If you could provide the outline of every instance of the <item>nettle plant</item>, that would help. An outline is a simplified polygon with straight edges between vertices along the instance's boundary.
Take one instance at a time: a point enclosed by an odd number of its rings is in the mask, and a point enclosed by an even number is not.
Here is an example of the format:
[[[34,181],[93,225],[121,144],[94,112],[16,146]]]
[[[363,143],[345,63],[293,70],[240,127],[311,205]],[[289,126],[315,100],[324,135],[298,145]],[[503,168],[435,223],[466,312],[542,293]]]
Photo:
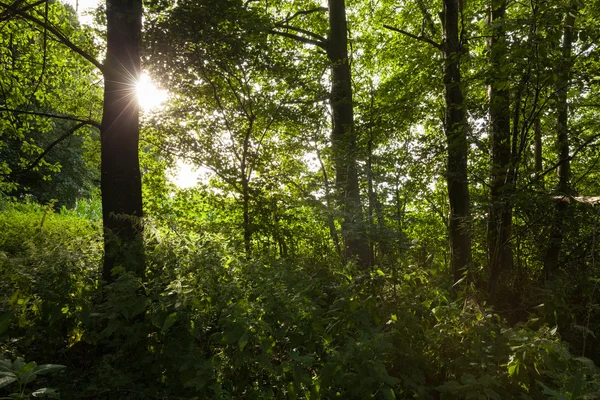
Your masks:
[[[59,399],[59,392],[55,389],[46,387],[33,390],[29,388],[34,381],[41,375],[45,375],[61,371],[66,367],[62,365],[52,364],[45,364],[39,365],[35,362],[26,362],[18,356],[13,362],[0,354],[0,389],[7,388],[14,390],[6,396],[0,397],[0,399],[30,399],[31,396],[42,398],[42,397]]]

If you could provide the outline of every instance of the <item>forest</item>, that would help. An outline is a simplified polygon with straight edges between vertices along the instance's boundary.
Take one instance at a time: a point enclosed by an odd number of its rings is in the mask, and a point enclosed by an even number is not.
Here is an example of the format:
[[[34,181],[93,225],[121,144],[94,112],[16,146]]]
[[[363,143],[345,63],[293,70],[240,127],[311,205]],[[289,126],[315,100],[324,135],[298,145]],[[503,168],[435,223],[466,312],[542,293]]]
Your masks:
[[[600,30],[600,0],[101,0],[83,19],[79,1],[35,0],[0,0],[0,399],[508,399],[600,399]]]

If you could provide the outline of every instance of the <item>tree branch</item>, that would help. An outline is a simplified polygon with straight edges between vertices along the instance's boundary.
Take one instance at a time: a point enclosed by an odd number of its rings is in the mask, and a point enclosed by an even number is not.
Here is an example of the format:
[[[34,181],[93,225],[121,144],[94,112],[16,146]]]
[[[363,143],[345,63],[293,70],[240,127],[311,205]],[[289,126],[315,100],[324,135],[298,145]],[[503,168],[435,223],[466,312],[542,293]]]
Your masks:
[[[285,37],[304,43],[314,45],[326,51],[328,50],[328,47],[326,42],[322,42],[317,40],[314,40],[297,35],[286,32],[282,32],[274,30],[271,30],[269,33]]]
[[[587,139],[586,141],[576,148],[574,152],[568,157],[564,159],[559,161],[552,166],[536,176],[528,183],[524,186],[526,187],[540,181],[538,180],[554,170],[560,166],[564,163],[572,161],[577,155],[580,152],[591,143],[597,139],[600,138],[600,134],[596,134]]]
[[[22,114],[40,116],[51,118],[71,121],[84,123],[95,127],[99,129],[101,124],[99,122],[89,119],[84,119],[66,115],[59,115],[41,112],[20,110],[12,109],[4,107],[0,107],[0,112],[9,112],[17,114]]]
[[[437,49],[441,51],[443,50],[442,45],[426,37],[422,36],[417,36],[401,29],[397,28],[387,25],[383,25],[384,28],[400,33],[411,38],[431,45]]]
[[[15,176],[20,175],[29,171],[36,167],[47,154],[57,145],[75,133],[79,129],[90,124],[86,122],[80,122],[62,135],[48,146],[29,166],[21,170],[16,172],[12,172],[1,175]]]
[[[301,33],[313,38],[318,41],[325,43],[327,42],[327,39],[315,33],[305,29],[295,27],[290,25],[284,24],[277,24],[276,27],[291,30]]]
[[[104,66],[91,55],[82,49],[65,36],[62,32],[51,25],[32,16],[22,10],[14,10],[15,14],[42,27],[53,34],[61,43],[83,57],[85,59],[95,66],[102,72],[104,73]],[[0,6],[7,10],[12,6],[0,1]]]
[[[23,0],[16,0],[16,1],[0,14],[0,21],[10,20],[11,15],[14,15],[16,9],[18,9],[20,5],[25,1]],[[44,3],[48,1],[46,0],[39,0],[39,1],[35,3],[30,5],[28,4],[19,10],[21,11],[25,11],[32,8]]]
[[[299,16],[303,15],[307,15],[318,12],[327,12],[329,8],[323,7],[319,7],[311,9],[299,11],[281,21],[281,23],[287,23]]]

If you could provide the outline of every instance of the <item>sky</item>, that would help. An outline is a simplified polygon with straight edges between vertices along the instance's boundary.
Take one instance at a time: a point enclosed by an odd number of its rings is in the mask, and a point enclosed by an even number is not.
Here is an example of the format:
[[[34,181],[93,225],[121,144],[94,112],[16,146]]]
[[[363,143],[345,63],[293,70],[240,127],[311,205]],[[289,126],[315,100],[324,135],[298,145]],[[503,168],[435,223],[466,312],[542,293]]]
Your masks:
[[[69,4],[74,8],[78,10],[80,20],[83,24],[87,24],[91,23],[93,17],[89,16],[83,15],[86,11],[96,8],[100,0],[60,0],[64,3]]]

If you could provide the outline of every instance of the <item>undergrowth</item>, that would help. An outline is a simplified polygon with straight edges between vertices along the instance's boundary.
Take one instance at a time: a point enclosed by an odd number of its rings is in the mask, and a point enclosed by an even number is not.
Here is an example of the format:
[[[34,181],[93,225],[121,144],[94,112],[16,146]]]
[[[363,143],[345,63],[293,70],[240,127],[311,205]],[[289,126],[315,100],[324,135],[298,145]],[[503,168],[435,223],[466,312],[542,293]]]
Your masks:
[[[98,279],[101,256],[100,226],[76,213],[55,214],[48,206],[4,204],[0,217],[0,334],[2,355],[8,360],[22,359],[67,366],[60,374],[42,378],[41,382],[65,399],[367,399],[542,399],[600,399],[600,372],[589,359],[571,355],[557,328],[532,312],[529,321],[512,327],[474,296],[457,296],[449,290],[444,277],[422,266],[394,266],[365,272],[327,257],[297,256],[292,259],[264,256],[246,260],[220,233],[175,233],[166,229],[147,228],[147,275],[145,279],[121,272],[115,282],[103,289]],[[1,387],[7,394],[15,392],[14,380]]]

